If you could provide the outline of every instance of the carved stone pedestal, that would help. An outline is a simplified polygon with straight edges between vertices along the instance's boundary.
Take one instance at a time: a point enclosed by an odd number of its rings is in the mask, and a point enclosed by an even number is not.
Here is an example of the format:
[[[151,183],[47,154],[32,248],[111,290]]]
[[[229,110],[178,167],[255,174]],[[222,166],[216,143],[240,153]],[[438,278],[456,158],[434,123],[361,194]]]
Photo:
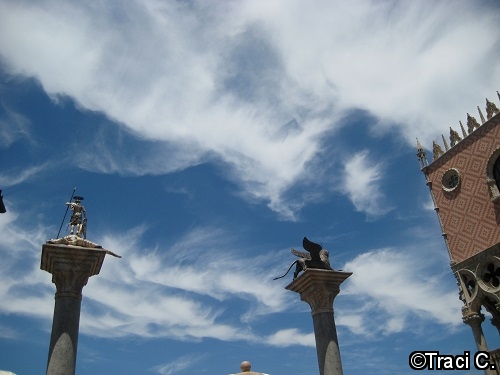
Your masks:
[[[308,268],[302,275],[298,277],[290,284],[285,288],[300,294],[301,299],[310,305],[312,313],[320,375],[343,375],[340,354],[334,317],[333,302],[340,290],[339,285],[348,278],[353,273],[328,270]]]
[[[52,281],[56,286],[54,314],[46,375],[74,375],[75,371],[82,292],[83,287],[87,284],[88,278],[99,273],[106,254],[106,250],[86,248],[77,246],[51,244],[43,244],[42,249],[41,269],[52,274]]]

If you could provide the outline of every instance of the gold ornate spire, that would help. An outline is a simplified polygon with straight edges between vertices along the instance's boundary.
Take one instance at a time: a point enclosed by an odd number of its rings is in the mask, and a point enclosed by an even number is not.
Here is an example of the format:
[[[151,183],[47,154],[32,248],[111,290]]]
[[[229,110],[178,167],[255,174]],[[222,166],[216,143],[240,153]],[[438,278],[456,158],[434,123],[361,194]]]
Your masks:
[[[450,141],[451,147],[455,146],[456,144],[462,140],[462,139],[457,132],[450,127]]]
[[[439,158],[444,153],[442,149],[438,143],[436,143],[433,139],[433,161]]]
[[[467,114],[467,119],[468,133],[471,134],[474,130],[480,126],[476,119],[468,113]]]
[[[421,168],[428,166],[428,162],[426,156],[426,154],[417,137],[417,156],[419,160]]]
[[[486,108],[487,118],[488,120],[492,118],[492,117],[500,112],[499,110],[493,102],[490,102],[486,97]]]
[[[441,135],[443,143],[443,147],[435,141],[433,139],[433,161],[437,159],[456,145],[481,126],[481,124],[477,121],[475,117],[467,113],[467,131],[461,121],[459,121],[460,129],[462,134],[461,135],[451,127],[450,128],[449,143],[443,134]],[[500,113],[500,110],[495,103],[490,101],[486,97],[486,119],[480,107],[478,105],[477,107],[479,114],[481,123],[484,124],[492,118]],[[420,162],[421,169],[428,166],[425,152],[417,137],[417,156]],[[499,101],[500,99],[500,92],[496,90]]]

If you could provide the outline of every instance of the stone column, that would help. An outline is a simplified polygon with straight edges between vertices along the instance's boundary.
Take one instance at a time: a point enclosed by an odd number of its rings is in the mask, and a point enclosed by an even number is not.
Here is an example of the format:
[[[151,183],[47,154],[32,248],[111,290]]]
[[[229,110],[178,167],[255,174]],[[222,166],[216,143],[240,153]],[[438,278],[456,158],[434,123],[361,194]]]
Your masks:
[[[467,313],[463,317],[464,323],[470,326],[473,332],[474,337],[478,351],[482,351],[489,352],[485,337],[481,327],[482,323],[485,319],[484,315],[481,313],[469,312],[465,309],[462,311]],[[484,371],[486,375],[496,375],[499,373],[494,369],[486,369]]]
[[[51,244],[43,244],[42,249],[41,269],[52,274],[52,281],[56,286],[54,313],[46,375],[74,375],[75,371],[82,292],[83,287],[87,284],[88,278],[99,273],[106,254],[106,250],[86,248],[77,246]]]
[[[285,288],[300,294],[301,299],[309,304],[311,308],[315,335],[316,345],[320,375],[342,375],[343,373],[334,316],[333,302],[340,290],[339,287],[342,282],[352,275],[352,273],[338,271],[308,268],[302,275],[298,277],[290,284]]]
[[[471,313],[464,316],[463,315],[463,319],[464,323],[470,326],[473,332],[474,337],[477,347],[478,351],[488,351],[488,349],[481,325],[485,318],[483,314],[479,313]]]

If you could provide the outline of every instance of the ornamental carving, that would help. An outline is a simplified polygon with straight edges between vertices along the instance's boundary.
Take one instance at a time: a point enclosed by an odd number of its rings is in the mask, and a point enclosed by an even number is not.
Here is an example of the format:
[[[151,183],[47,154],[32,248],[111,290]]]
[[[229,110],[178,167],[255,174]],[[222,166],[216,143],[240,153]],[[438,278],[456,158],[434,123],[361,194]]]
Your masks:
[[[476,119],[468,113],[467,114],[467,121],[468,133],[470,134],[476,129],[480,127],[480,126]]]
[[[338,293],[338,291],[333,292],[325,291],[312,290],[301,294],[301,300],[307,302],[311,308],[312,315],[325,312],[333,312],[333,305],[334,299]]]
[[[353,274],[350,272],[336,271],[332,270],[314,269],[309,268],[300,276],[293,280],[294,281],[285,288],[299,294],[301,299],[309,304],[313,316],[320,313],[326,312],[333,313],[333,301],[340,291],[340,284]]]
[[[100,249],[90,249],[79,247],[70,247],[65,245],[51,244],[44,244],[42,247],[42,252],[41,269],[46,271],[52,274],[52,281],[56,286],[57,290],[56,294],[56,298],[63,297],[68,297],[81,299],[83,287],[87,284],[88,278],[99,273],[107,251]]]
[[[452,147],[456,145],[456,144],[462,140],[462,139],[459,135],[457,131],[456,131],[450,127],[450,143]]]
[[[489,257],[481,262],[478,266],[476,274],[476,278],[478,279],[478,284],[480,288],[486,292],[491,293],[500,292],[500,258],[493,256],[495,257]]]
[[[91,271],[92,266],[88,263],[76,263],[65,261],[54,261],[54,267],[52,271],[52,281],[56,286],[57,291],[55,298],[62,297],[82,298],[82,289],[87,284]]]
[[[434,141],[433,142],[433,160],[435,160],[439,158],[444,153],[440,145]]]
[[[497,256],[498,252],[497,245],[478,255],[473,259],[461,264],[463,268],[455,269],[455,275],[457,279],[460,292],[460,298],[464,304],[462,308],[463,322],[472,326],[479,325],[484,320],[484,316],[480,312],[483,307],[492,315],[491,323],[500,330],[500,257]]]
[[[473,272],[467,269],[463,269],[457,272],[459,279],[460,299],[464,301],[470,301],[476,298],[478,292],[478,288],[476,278]]]
[[[485,319],[484,315],[481,313],[471,313],[464,316],[463,315],[463,319],[464,323],[469,325],[479,327]]]
[[[492,118],[492,117],[500,112],[500,111],[494,103],[489,101],[490,100],[486,99],[486,108],[487,118],[488,120]]]

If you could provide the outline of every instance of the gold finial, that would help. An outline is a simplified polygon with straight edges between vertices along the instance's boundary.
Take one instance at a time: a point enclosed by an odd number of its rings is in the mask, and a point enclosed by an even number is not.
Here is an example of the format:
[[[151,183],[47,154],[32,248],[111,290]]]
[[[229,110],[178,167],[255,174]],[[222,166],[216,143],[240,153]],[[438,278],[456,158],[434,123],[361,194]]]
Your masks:
[[[467,114],[467,119],[468,133],[471,134],[474,130],[480,126],[476,119],[468,113]]]
[[[477,106],[478,111],[481,119],[483,125],[486,122],[481,110],[479,106]]]
[[[455,146],[456,144],[462,140],[462,139],[457,132],[450,127],[450,141],[451,147]]]
[[[449,149],[449,147],[447,142],[443,134],[442,137],[442,138],[445,149],[445,151],[448,151]]]
[[[436,143],[433,139],[433,161],[439,158],[444,153],[442,149],[438,143]]]
[[[459,121],[460,127],[464,138],[467,137],[467,134],[464,128],[462,123],[460,122],[462,121]]]
[[[486,97],[486,108],[487,118],[488,120],[492,118],[492,117],[500,112],[499,110],[493,102],[490,102]]]

